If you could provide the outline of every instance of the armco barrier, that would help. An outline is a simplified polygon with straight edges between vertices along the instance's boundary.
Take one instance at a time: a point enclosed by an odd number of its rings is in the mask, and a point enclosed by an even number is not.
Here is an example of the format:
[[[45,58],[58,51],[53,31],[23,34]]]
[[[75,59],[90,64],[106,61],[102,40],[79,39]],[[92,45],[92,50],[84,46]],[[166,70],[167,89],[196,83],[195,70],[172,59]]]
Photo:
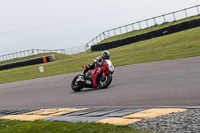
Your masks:
[[[50,62],[55,60],[54,55],[50,55],[48,56],[47,56],[36,58],[25,60],[11,63],[0,65],[0,70],[2,70],[14,68],[19,67],[32,65],[44,63]]]
[[[161,29],[153,31],[139,35],[138,35],[131,37],[115,41],[101,44],[97,45],[91,46],[91,50],[94,51],[99,51],[114,48],[129,44],[144,40],[150,39],[152,38],[161,36],[174,33],[185,30],[193,28],[200,26],[200,19],[196,19],[191,21],[181,23],[176,25],[174,25]]]

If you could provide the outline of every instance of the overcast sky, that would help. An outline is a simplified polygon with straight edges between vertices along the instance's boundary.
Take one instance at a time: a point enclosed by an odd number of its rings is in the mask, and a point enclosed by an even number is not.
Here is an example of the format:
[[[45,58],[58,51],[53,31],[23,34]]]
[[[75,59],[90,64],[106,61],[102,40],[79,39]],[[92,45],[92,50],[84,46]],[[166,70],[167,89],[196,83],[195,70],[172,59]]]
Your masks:
[[[103,31],[111,29],[131,23],[149,18],[172,12],[178,10],[193,6],[200,5],[200,0],[0,0],[0,55],[31,49],[57,49],[68,48],[76,46],[84,45],[96,36],[103,32]]]

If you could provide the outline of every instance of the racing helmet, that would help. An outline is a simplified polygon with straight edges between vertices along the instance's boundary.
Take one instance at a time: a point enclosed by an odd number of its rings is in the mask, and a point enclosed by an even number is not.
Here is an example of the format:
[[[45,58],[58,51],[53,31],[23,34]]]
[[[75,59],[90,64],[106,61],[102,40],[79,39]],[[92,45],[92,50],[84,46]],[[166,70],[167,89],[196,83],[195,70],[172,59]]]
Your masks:
[[[108,51],[104,51],[102,54],[102,58],[105,59],[109,60],[110,58],[110,53]]]

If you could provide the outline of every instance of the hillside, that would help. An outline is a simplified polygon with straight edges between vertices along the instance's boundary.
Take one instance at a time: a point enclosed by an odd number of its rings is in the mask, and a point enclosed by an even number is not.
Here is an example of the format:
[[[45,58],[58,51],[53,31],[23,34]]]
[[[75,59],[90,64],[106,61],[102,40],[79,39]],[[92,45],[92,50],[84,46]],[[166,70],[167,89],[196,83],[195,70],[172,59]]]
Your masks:
[[[145,28],[140,30],[136,30],[129,32],[123,34],[110,37],[104,40],[97,44],[94,45],[96,45],[104,43],[106,43],[118,40],[124,39],[129,37],[133,37],[134,36],[139,35],[153,31],[168,27],[174,25],[189,21],[196,19],[199,19],[200,17],[200,15],[196,15],[198,16],[194,16],[187,18],[171,22],[166,22],[159,25],[155,25],[148,28]]]
[[[124,46],[112,49],[109,50],[111,54],[111,60],[114,66],[119,66],[133,64],[150,62],[157,61],[174,59],[190,57],[196,56],[200,56],[200,27],[172,34],[161,37],[154,38],[149,40],[139,42]],[[96,52],[87,51],[87,52],[77,54],[73,55],[65,55],[53,53],[55,54],[56,61],[48,63],[31,66],[24,67],[7,70],[0,71],[0,84],[5,83],[24,80],[42,77],[75,72],[82,71],[81,65],[86,65],[92,62],[94,57],[101,55],[102,51]],[[41,73],[39,71],[39,66],[44,66],[45,72]]]

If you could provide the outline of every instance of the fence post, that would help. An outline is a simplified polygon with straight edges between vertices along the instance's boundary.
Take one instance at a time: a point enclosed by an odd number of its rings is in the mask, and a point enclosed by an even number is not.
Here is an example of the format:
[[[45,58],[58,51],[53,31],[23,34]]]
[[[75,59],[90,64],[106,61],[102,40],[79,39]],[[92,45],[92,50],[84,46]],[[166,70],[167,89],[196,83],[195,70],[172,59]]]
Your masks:
[[[141,29],[140,21],[139,23],[138,21],[139,29]]]
[[[108,37],[110,37],[110,34],[108,29]]]
[[[155,17],[153,18],[154,20],[155,26],[157,24],[156,21]]]
[[[147,29],[149,27],[147,18],[146,21]]]
[[[165,15],[163,15],[164,23],[166,22]]]
[[[94,39],[92,40],[93,42],[93,46],[95,44]]]
[[[173,11],[174,21],[176,21],[175,13]]]
[[[100,41],[102,41],[101,37],[101,33],[99,36],[100,37]]]
[[[199,16],[200,13],[197,5],[197,10]]]
[[[120,31],[120,34],[122,34],[121,27],[119,27]]]
[[[96,36],[96,41],[98,44],[98,40]]]
[[[127,25],[125,26],[126,28],[126,32],[128,32]]]
[[[116,33],[114,28],[113,32],[114,30],[114,34],[116,37]]]
[[[132,24],[132,28],[134,32],[134,24]]]
[[[186,19],[188,17],[186,8],[185,11]]]
[[[104,41],[106,37],[105,36],[105,32],[103,32],[103,33]]]

